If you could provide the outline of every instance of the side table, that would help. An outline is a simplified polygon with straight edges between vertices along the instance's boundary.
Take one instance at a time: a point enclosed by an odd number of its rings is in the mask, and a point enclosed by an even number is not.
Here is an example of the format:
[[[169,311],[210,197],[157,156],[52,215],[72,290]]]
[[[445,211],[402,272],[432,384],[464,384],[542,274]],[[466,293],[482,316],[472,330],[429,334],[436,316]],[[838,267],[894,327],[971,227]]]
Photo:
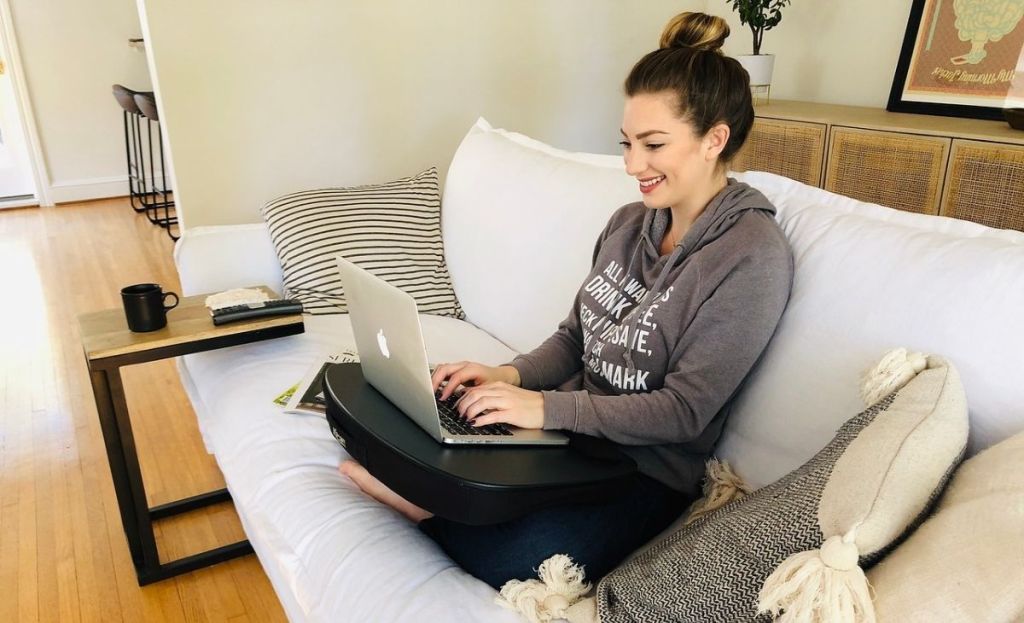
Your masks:
[[[256,319],[215,326],[205,305],[206,294],[182,298],[180,304],[168,313],[168,324],[163,329],[146,333],[134,333],[128,329],[123,309],[119,308],[78,315],[81,339],[91,378],[91,382],[123,526],[140,587],[148,584],[253,552],[247,540],[220,547],[164,563],[160,561],[153,529],[153,521],[230,500],[230,493],[225,488],[152,507],[148,505],[119,368],[124,366],[302,333],[304,326],[301,314]],[[278,296],[264,286],[272,298]]]

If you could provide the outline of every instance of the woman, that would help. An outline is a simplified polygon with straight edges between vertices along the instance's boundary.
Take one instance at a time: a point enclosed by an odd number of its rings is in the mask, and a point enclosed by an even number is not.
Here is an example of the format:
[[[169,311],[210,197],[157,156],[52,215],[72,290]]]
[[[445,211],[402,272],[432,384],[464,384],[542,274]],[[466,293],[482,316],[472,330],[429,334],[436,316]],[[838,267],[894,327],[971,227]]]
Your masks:
[[[475,425],[503,422],[526,428],[560,429],[606,437],[636,459],[640,473],[629,494],[605,504],[563,506],[541,510],[518,520],[491,526],[468,526],[437,517],[396,495],[352,460],[340,468],[366,492],[412,519],[469,572],[498,589],[506,580],[528,578],[542,561],[554,553],[568,553],[595,580],[672,522],[697,495],[704,468],[729,412],[729,402],[767,344],[786,305],[792,281],[792,255],[774,217],[775,209],[761,193],[726,176],[727,164],[742,145],[754,120],[747,75],[737,62],[718,52],[729,30],[722,18],[685,12],[667,24],[660,48],[637,62],[625,83],[626,100],[621,134],[627,173],[637,179],[644,201],[622,207],[612,217],[596,243],[592,268],[568,317],[540,347],[498,368],[467,361],[438,365],[432,381],[446,399],[460,384],[467,387],[457,409]]]

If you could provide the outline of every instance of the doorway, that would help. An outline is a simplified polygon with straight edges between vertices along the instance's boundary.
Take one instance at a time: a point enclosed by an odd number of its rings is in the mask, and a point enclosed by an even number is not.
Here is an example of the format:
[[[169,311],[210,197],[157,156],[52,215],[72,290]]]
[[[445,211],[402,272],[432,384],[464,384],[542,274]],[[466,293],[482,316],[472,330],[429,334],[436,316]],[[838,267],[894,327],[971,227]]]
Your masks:
[[[21,207],[39,204],[32,164],[26,139],[12,72],[12,64],[9,59],[11,47],[4,39],[6,28],[0,28],[0,208]]]

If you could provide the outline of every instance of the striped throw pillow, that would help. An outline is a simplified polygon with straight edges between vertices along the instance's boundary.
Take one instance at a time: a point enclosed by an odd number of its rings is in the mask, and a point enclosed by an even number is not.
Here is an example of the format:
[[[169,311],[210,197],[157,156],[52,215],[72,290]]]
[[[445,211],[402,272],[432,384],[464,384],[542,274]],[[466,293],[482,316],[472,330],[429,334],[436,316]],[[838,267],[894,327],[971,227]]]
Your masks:
[[[444,257],[440,221],[440,202],[437,168],[431,168],[415,176],[383,184],[303,191],[282,196],[266,204],[263,211],[282,269],[286,296],[300,300],[310,315],[348,313],[334,257],[339,254],[406,292],[415,299],[420,312],[462,318],[464,313],[456,298]]]

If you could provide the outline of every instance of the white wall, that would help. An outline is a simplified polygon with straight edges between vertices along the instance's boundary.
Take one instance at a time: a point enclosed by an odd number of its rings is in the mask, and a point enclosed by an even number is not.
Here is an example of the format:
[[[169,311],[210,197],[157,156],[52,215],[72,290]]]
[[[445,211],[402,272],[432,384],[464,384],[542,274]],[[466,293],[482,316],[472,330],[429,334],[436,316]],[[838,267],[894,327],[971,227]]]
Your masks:
[[[829,0],[796,0],[784,9],[782,23],[765,34],[761,52],[776,54],[775,71],[771,88],[772,98],[866,106],[884,108],[887,102],[912,2],[908,0],[860,0],[856,2]],[[752,53],[752,38],[750,32],[729,9],[724,0],[708,0],[708,11],[726,17],[732,32],[723,49],[729,55]]]
[[[412,174],[432,164],[444,171],[462,135],[477,116],[565,148],[615,153],[621,112],[621,83],[634,60],[654,47],[666,19],[683,10],[704,10],[727,17],[733,30],[725,52],[747,54],[750,36],[723,0],[420,0],[261,2],[238,0],[138,0],[155,72],[154,82],[174,160],[179,211],[186,226],[258,221],[261,204],[282,193],[310,187],[370,183]],[[798,1],[786,9],[783,23],[765,36],[765,51],[778,54],[773,97],[884,107],[912,0],[868,0],[852,3]]]
[[[134,0],[9,0],[15,33],[44,159],[52,200],[57,202],[127,194],[123,131],[120,110],[111,94],[111,84],[120,83],[138,90],[150,89],[145,53],[128,47],[127,39],[141,36],[138,15]]]
[[[459,141],[477,116],[573,150],[616,151],[621,113],[621,84],[630,66],[644,52],[654,48],[665,20],[680,10],[704,8],[701,0],[431,0],[252,2],[241,0],[140,0],[155,68],[155,86],[173,156],[179,212],[187,226],[256,221],[263,201],[302,188],[386,181],[436,164],[443,173]]]

